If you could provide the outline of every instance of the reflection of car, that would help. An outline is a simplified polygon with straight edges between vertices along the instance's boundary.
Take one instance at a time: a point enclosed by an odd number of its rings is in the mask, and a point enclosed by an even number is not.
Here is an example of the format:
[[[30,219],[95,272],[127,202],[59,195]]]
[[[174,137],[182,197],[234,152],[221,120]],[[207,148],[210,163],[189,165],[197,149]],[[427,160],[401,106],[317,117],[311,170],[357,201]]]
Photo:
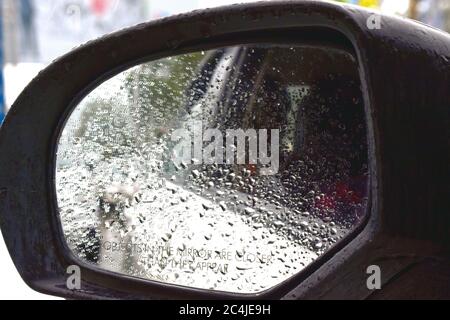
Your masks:
[[[213,128],[273,128],[280,129],[280,141],[282,150],[279,172],[276,178],[285,194],[284,200],[290,208],[305,211],[315,210],[316,215],[350,226],[363,217],[364,210],[355,210],[355,206],[363,206],[367,192],[367,157],[366,130],[364,122],[363,99],[360,92],[359,76],[350,55],[344,51],[334,50],[321,51],[313,45],[309,49],[304,47],[296,49],[292,47],[289,52],[283,51],[279,48],[267,49],[248,46],[214,51],[206,58],[199,74],[211,74],[206,78],[201,76],[194,82],[187,96],[193,96],[188,105],[189,120],[203,120],[204,125]],[[311,185],[289,190],[289,178],[296,175],[305,176],[305,172],[294,172],[291,167],[297,167],[307,159],[318,164],[318,157],[322,157],[322,164],[309,169],[315,170],[314,176],[307,177]],[[322,67],[314,69],[298,63],[290,67],[291,75],[280,75],[280,70],[288,70],[281,64],[296,60],[290,57],[301,52],[301,58],[308,62],[317,59]],[[293,195],[305,198],[313,190],[324,195],[319,199],[314,199],[307,208],[295,208],[295,199],[291,199]],[[235,169],[238,175],[247,169],[251,176],[258,176],[257,166],[248,164]],[[263,198],[271,197],[263,191],[265,185],[257,183],[252,193],[263,192]],[[313,189],[312,184],[321,184],[318,189]],[[338,177],[332,176],[338,173],[343,176]],[[320,70],[328,70],[327,75]],[[325,209],[332,209],[330,213]]]
[[[8,116],[0,135],[0,148],[11,150],[0,158],[0,199],[2,232],[19,271],[25,280],[36,289],[68,297],[161,298],[375,298],[449,298],[448,237],[450,226],[448,211],[448,99],[450,44],[448,35],[417,24],[392,17],[382,17],[382,29],[374,30],[366,28],[371,12],[320,2],[275,2],[213,10],[165,20],[119,33],[88,45],[68,55],[41,74],[24,92]],[[99,83],[137,63],[223,47],[252,48],[271,44],[267,51],[283,46],[287,53],[291,47],[325,47],[333,57],[336,47],[350,49],[353,59],[341,56],[339,63],[317,63],[310,69],[333,75],[331,79],[306,72],[309,77],[291,86],[290,74],[302,63],[293,63],[282,54],[271,56],[275,69],[264,70],[265,63],[256,67],[257,93],[248,84],[247,73],[233,79],[233,72],[242,72],[238,60],[226,81],[226,87],[214,85],[226,97],[214,101],[224,102],[208,120],[232,129],[235,122],[245,129],[269,123],[280,129],[280,141],[284,148],[280,156],[280,172],[270,181],[256,179],[259,166],[227,165],[228,182],[216,172],[208,173],[214,167],[187,168],[188,176],[206,170],[205,180],[186,180],[196,186],[189,193],[196,205],[208,198],[223,182],[227,191],[250,193],[247,201],[269,201],[283,209],[301,205],[300,215],[315,211],[314,217],[339,223],[345,222],[346,206],[359,206],[365,191],[370,197],[362,207],[368,215],[356,228],[323,255],[298,273],[269,289],[252,295],[218,291],[214,288],[183,287],[175,278],[170,284],[115,273],[84,262],[66,244],[63,217],[71,218],[78,215],[65,215],[57,206],[81,208],[84,200],[69,195],[63,203],[55,185],[56,146],[74,107]],[[82,291],[66,288],[67,266],[80,266]],[[157,192],[170,203],[174,199],[172,190],[181,187],[176,177]],[[292,111],[292,97],[297,91],[305,93],[295,104],[306,107]],[[294,226],[296,215],[278,215]],[[168,204],[174,211],[166,210],[168,220],[181,203]],[[245,179],[253,179],[257,187],[245,189]],[[292,173],[304,172],[309,179],[291,178]],[[155,224],[150,237],[164,230],[163,226]],[[355,107],[349,114],[338,109]],[[323,228],[319,225],[312,232],[321,233]],[[344,216],[332,214],[337,207]],[[269,196],[281,190],[282,197]],[[354,68],[333,69],[349,64]],[[320,59],[321,54],[314,54],[310,59]],[[360,143],[361,139],[366,143],[367,152]],[[346,175],[335,175],[336,171],[344,171]],[[338,84],[342,89],[332,93]],[[205,97],[200,94],[197,104]],[[67,82],[68,70],[72,80]]]

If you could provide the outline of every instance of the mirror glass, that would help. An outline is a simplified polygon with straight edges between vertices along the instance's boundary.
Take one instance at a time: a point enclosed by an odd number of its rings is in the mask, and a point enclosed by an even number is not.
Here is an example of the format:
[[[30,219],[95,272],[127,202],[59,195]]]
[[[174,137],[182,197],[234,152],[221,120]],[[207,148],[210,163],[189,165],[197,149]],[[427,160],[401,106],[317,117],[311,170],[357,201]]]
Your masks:
[[[56,168],[56,190],[62,228],[68,247],[79,260],[105,270],[138,278],[197,288],[238,293],[256,293],[272,288],[298,273],[354,230],[365,218],[368,201],[368,156],[364,106],[357,63],[353,55],[346,50],[335,47],[309,44],[299,45],[257,44],[223,48],[174,56],[138,65],[111,78],[96,88],[77,105],[66,124],[59,141]]]

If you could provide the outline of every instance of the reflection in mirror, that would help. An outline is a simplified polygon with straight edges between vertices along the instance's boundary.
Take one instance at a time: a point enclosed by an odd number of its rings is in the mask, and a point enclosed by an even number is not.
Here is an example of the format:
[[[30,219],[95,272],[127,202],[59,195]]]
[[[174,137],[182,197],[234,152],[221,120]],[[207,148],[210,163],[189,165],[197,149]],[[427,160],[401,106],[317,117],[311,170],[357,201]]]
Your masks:
[[[94,90],[75,108],[62,133],[58,148],[56,170],[56,188],[62,228],[68,246],[79,259],[102,269],[145,279],[198,288],[240,293],[261,292],[279,284],[301,271],[358,226],[366,215],[368,175],[367,142],[364,109],[357,64],[352,54],[338,48],[309,45],[248,45],[180,55],[138,65],[108,80]]]

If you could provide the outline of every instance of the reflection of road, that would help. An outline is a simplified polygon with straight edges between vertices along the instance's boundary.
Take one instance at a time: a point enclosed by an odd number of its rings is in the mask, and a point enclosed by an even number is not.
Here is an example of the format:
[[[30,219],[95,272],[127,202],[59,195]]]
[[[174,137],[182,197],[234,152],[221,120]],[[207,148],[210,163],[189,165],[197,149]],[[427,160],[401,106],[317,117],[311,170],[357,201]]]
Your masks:
[[[124,168],[126,162],[119,161],[95,166],[97,173],[90,172],[86,167],[73,164],[68,167],[59,167],[57,175],[58,201],[60,205],[63,228],[70,246],[80,258],[108,270],[147,279],[200,288],[247,293],[261,291],[277,284],[297,273],[328,248],[310,246],[325,232],[337,239],[348,230],[335,226],[327,226],[319,219],[311,216],[303,217],[282,206],[263,200],[254,201],[254,197],[225,186],[217,187],[199,186],[180,176],[169,179],[162,178],[157,174],[136,182],[140,187],[140,191],[128,185],[122,185],[123,192],[113,191],[110,197],[118,199],[125,194],[123,206],[116,205],[113,209],[100,210],[98,206],[99,197],[102,192],[98,187],[107,185],[111,169]],[[85,230],[93,230],[96,235],[86,234]],[[298,236],[292,236],[291,229]]]
[[[322,220],[314,217],[300,217],[285,207],[281,207],[267,201],[261,201],[257,204],[250,200],[252,196],[227,188],[213,188],[202,189],[195,185],[161,179],[159,183],[143,193],[141,201],[123,212],[128,225],[114,231],[117,236],[112,241],[110,230],[103,240],[101,247],[101,255],[109,257],[101,263],[104,268],[141,277],[189,286],[218,290],[248,292],[260,291],[277,284],[295,274],[314,260],[326,249],[325,245],[309,249],[319,234],[318,229],[326,228]],[[335,225],[333,236],[340,237],[348,230]],[[300,232],[301,236],[294,237],[288,232],[292,229]],[[124,229],[133,230],[124,234]],[[291,217],[283,221],[282,216]]]
[[[131,223],[133,231],[121,236],[119,228],[115,230],[115,237],[111,237],[111,231],[108,231],[107,241],[101,242],[101,255],[109,257],[101,262],[102,267],[114,271],[187,286],[228,291],[252,292],[270,288],[298,272],[317,257],[315,253],[290,240],[278,235],[261,223],[248,223],[258,211],[248,208],[241,216],[239,208],[231,207],[224,197],[216,195],[216,202],[210,201],[196,194],[167,181],[165,187],[152,190],[144,195],[139,205],[126,210],[125,215],[136,220]],[[123,260],[128,255],[132,263]],[[140,218],[146,221],[140,222]]]

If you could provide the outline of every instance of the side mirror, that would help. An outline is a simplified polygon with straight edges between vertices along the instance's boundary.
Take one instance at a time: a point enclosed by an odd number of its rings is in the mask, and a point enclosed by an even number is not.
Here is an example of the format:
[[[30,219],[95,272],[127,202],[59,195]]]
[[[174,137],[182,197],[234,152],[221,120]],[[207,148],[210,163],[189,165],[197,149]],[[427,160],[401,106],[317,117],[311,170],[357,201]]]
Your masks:
[[[448,154],[441,134],[447,132],[444,103],[447,99],[449,36],[396,18],[383,17],[381,30],[366,27],[372,13],[351,7],[314,2],[282,2],[233,6],[196,12],[145,24],[104,37],[77,49],[52,64],[27,87],[10,111],[0,133],[0,221],[4,238],[20,274],[31,287],[39,291],[71,298],[294,298],[317,294],[327,286],[317,274],[336,279],[329,283],[337,292],[345,273],[357,299],[368,295],[364,270],[392,252],[378,247],[391,236],[431,241],[438,247],[446,245],[450,219],[442,214],[444,186],[442,172],[446,166],[444,159],[430,159],[430,154]],[[404,82],[411,74],[410,66],[423,65],[422,77],[413,84]],[[68,286],[68,268],[80,270],[80,286]],[[430,92],[416,92],[432,79],[437,93],[431,101]],[[397,244],[393,252],[409,252],[413,246],[408,241]],[[411,27],[430,35],[426,42],[408,32]],[[425,165],[435,166],[423,175],[414,170]],[[409,185],[419,181],[428,193]],[[416,217],[407,223],[401,223],[407,214]],[[386,74],[392,82],[392,88],[385,88]],[[427,132],[419,132],[425,119]],[[417,227],[424,223],[429,227],[426,231]]]

